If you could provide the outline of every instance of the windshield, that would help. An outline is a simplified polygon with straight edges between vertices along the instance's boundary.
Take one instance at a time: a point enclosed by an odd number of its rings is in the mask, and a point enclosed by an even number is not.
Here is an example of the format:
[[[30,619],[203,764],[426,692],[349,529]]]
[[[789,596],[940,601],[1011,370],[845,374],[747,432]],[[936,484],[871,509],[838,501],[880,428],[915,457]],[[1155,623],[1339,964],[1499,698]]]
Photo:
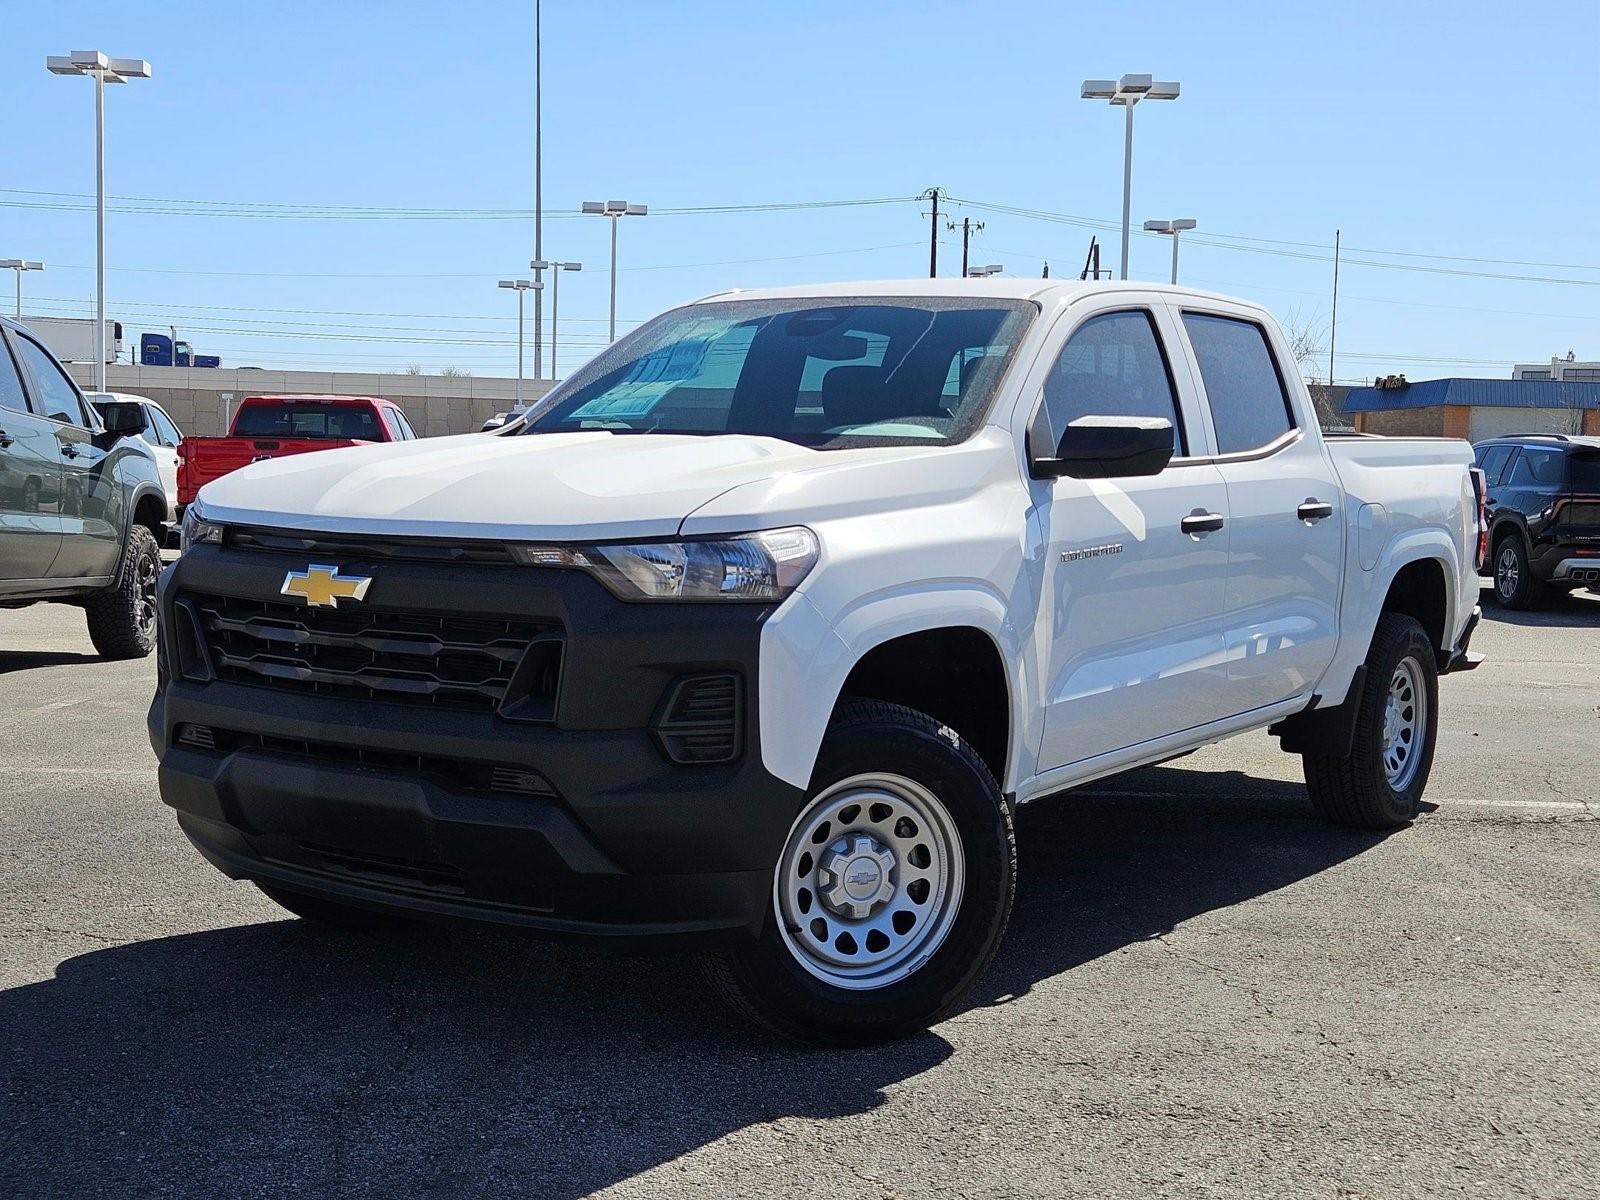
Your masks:
[[[772,436],[820,449],[889,444],[941,444],[963,440],[979,425],[1016,346],[1036,310],[1025,300],[930,298],[862,299],[838,305],[806,300],[709,302],[672,311],[646,324],[580,370],[530,411],[525,434],[605,429],[617,433],[740,434]]]
[[[374,412],[366,407],[308,402],[307,403],[246,405],[239,413],[233,431],[234,436],[380,441],[382,437]]]

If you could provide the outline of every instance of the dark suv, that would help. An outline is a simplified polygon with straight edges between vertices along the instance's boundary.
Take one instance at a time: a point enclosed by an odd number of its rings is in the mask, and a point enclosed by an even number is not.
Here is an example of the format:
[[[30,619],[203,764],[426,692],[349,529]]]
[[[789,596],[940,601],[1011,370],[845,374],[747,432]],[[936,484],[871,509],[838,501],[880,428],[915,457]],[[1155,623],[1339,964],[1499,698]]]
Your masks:
[[[109,431],[59,362],[24,326],[0,317],[0,608],[15,608],[46,600],[82,606],[95,650],[109,658],[136,658],[150,654],[156,641],[156,589],[167,506],[154,455],[141,439]]]
[[[1489,562],[1493,566],[1495,599],[1510,609],[1534,608],[1552,589],[1600,588],[1600,437],[1540,434],[1507,436],[1475,444],[1476,459],[1486,478],[1491,524]]]

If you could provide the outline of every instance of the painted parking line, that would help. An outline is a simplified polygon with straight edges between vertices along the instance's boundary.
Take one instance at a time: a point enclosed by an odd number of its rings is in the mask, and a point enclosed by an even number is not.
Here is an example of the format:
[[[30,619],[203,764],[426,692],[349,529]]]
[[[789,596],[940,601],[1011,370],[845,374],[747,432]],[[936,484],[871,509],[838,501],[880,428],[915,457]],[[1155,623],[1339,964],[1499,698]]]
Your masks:
[[[1562,799],[1536,800],[1518,800],[1458,797],[1454,798],[1425,797],[1426,802],[1442,807],[1455,806],[1470,806],[1515,809],[1539,809],[1589,811],[1596,807],[1581,801]],[[1153,791],[1119,790],[1115,791],[1085,791],[1081,795],[1098,799],[1180,799],[1219,795],[1215,792],[1158,790]],[[1250,793],[1246,792],[1241,796],[1248,797]]]

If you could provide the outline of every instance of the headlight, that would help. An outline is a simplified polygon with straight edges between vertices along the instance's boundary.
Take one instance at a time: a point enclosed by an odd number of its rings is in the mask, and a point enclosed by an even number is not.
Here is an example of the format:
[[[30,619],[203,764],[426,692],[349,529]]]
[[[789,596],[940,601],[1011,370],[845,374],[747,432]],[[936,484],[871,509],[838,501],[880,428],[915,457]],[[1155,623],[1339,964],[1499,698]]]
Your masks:
[[[621,599],[679,601],[716,600],[774,602],[786,598],[811,570],[819,556],[816,536],[805,527],[790,527],[740,535],[679,541],[559,546],[523,545],[510,547],[514,558],[523,564],[587,570]]]
[[[220,544],[223,539],[224,525],[205,520],[198,503],[192,503],[185,509],[180,529],[180,554],[186,552],[196,544]]]

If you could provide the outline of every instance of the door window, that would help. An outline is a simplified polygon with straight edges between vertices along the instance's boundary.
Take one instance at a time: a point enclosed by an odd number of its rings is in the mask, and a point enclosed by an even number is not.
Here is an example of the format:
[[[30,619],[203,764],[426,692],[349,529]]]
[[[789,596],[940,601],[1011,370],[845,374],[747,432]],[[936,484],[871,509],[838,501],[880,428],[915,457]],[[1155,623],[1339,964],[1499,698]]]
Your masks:
[[[1185,311],[1182,318],[1199,366],[1216,433],[1219,454],[1248,453],[1271,444],[1295,427],[1286,388],[1262,327],[1251,321]]]
[[[1507,487],[1553,490],[1561,487],[1562,471],[1562,456],[1560,451],[1522,447],[1513,466],[1507,483]]]
[[[1061,352],[1044,384],[1044,410],[1049,420],[1049,447],[1035,446],[1034,453],[1051,452],[1069,423],[1083,416],[1129,416],[1165,418],[1172,423],[1175,455],[1184,455],[1186,441],[1167,362],[1150,314],[1142,309],[1093,316],[1078,328]]]
[[[17,338],[16,342],[22,362],[30,377],[35,410],[51,419],[86,428],[92,427],[84,411],[82,401],[77,389],[45,350],[28,338]]]
[[[417,436],[402,411],[397,409],[392,411],[395,419],[400,429],[403,440],[416,440]]]
[[[13,361],[5,346],[4,335],[0,333],[0,409],[26,413],[28,408],[20,377]]]
[[[1493,487],[1498,485],[1507,463],[1511,456],[1513,447],[1502,445],[1495,445],[1478,452],[1478,463],[1484,473],[1487,486]]]
[[[183,438],[174,424],[163,410],[151,406],[148,411],[161,444],[170,447],[175,447]]]

